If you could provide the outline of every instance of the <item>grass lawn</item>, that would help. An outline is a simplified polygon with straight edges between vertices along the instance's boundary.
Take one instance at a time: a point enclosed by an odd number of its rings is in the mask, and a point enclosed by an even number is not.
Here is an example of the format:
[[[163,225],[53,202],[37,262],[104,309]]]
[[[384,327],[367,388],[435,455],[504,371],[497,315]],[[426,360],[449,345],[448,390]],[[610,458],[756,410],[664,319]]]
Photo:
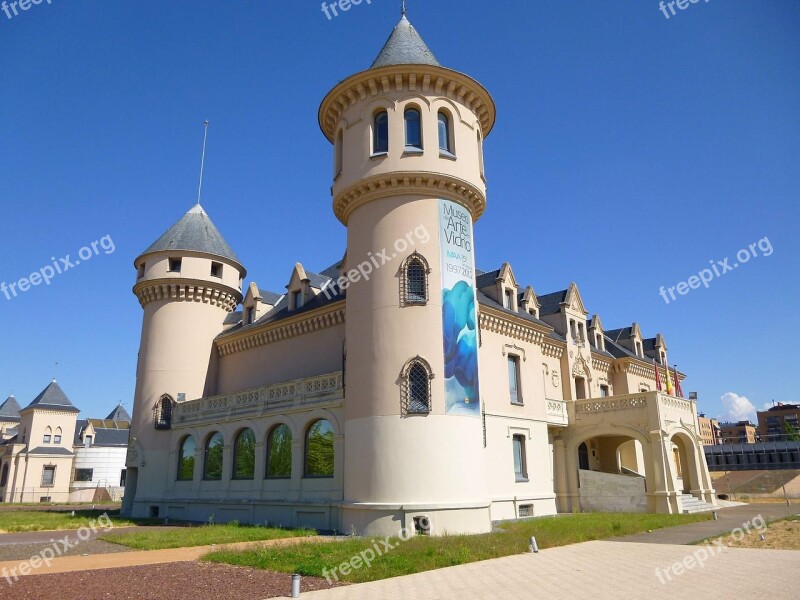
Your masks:
[[[119,518],[119,511],[89,510],[78,510],[74,511],[76,516],[71,516],[71,511],[62,512],[48,511],[27,511],[23,510],[5,511],[0,511],[0,533],[7,532],[27,532],[32,531],[77,529],[89,524],[91,520],[96,520],[102,515],[107,512],[114,526],[127,526],[136,524],[129,520]]]
[[[240,542],[261,541],[294,537],[304,537],[317,534],[314,530],[302,529],[284,529],[255,526],[248,526],[232,523],[230,524],[212,524],[184,527],[180,529],[161,530],[144,528],[140,531],[119,534],[109,533],[104,535],[99,539],[119,544],[138,550],[151,550],[187,547]]]
[[[384,554],[373,561],[371,566],[354,570],[339,580],[357,583],[376,580],[527,552],[530,536],[535,536],[540,549],[599,539],[621,536],[649,530],[707,520],[711,518],[710,514],[679,515],[584,513],[511,522],[501,525],[501,531],[490,534],[434,537],[418,536],[402,543],[396,538],[390,540],[395,548],[387,552],[378,539],[356,538],[323,544],[299,544],[291,547],[265,548],[243,551],[217,551],[205,556],[204,560],[282,572],[321,577],[325,568],[327,572],[376,545]]]

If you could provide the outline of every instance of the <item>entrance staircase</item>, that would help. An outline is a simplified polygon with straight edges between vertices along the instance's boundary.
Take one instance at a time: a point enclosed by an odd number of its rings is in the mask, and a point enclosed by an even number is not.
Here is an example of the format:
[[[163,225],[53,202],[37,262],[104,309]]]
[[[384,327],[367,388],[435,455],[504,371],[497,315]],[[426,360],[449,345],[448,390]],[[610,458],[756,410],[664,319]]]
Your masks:
[[[718,509],[715,506],[698,499],[690,494],[681,494],[680,497],[683,514],[711,511]]]

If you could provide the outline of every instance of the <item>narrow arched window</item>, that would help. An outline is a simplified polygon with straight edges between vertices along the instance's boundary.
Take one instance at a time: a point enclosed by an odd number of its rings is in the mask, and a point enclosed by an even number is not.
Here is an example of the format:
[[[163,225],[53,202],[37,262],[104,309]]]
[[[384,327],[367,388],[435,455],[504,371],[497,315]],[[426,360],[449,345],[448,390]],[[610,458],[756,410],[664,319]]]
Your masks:
[[[182,481],[192,481],[194,473],[196,444],[193,436],[189,435],[183,438],[179,445],[177,475],[177,480]]]
[[[153,411],[154,425],[157,430],[167,430],[171,428],[173,400],[170,396],[165,394],[158,400],[154,406]]]
[[[450,120],[447,114],[443,111],[439,111],[438,116],[438,129],[439,147],[441,151],[452,154],[454,153],[452,139],[452,133]]]
[[[421,115],[419,110],[415,108],[409,108],[404,112],[405,122],[405,131],[406,137],[405,144],[407,148],[422,149]]]
[[[485,176],[484,164],[483,147],[483,141],[482,136],[480,130],[477,133],[477,142],[478,148],[479,166],[481,178]]]
[[[305,477],[314,478],[334,477],[334,434],[332,425],[329,421],[321,419],[312,423],[307,430],[305,442]]]
[[[429,365],[425,360],[418,356],[407,363],[404,369],[402,378],[403,384],[403,398],[404,412],[407,414],[428,414],[431,410],[431,387],[430,382],[432,378],[432,372]]]
[[[255,436],[252,430],[248,428],[239,432],[235,439],[234,446],[232,479],[240,480],[254,479],[255,453]]]
[[[385,111],[381,111],[376,114],[374,118],[373,133],[373,153],[384,153],[388,152],[389,142],[388,119],[388,113]]]
[[[271,479],[287,479],[291,477],[292,455],[292,436],[291,431],[287,425],[283,424],[279,424],[272,428],[267,439],[267,453],[266,478]]]
[[[336,138],[335,147],[335,168],[334,177],[338,177],[341,173],[343,169],[343,130],[340,129],[337,134]]]
[[[222,434],[218,432],[214,432],[207,437],[204,452],[203,479],[208,480],[222,480],[223,458],[223,450],[224,442]]]
[[[406,258],[402,266],[401,275],[402,279],[401,300],[403,305],[426,304],[429,298],[428,274],[430,273],[430,269],[426,260],[421,254],[414,252]]]

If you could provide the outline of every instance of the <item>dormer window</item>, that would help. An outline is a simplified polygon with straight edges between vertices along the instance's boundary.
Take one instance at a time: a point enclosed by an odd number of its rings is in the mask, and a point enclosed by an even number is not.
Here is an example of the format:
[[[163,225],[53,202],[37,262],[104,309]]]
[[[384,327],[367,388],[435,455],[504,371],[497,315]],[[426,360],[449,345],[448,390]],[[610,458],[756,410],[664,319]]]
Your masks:
[[[302,291],[294,291],[292,294],[292,307],[294,311],[302,307],[303,303]]]
[[[223,268],[222,263],[216,262],[212,262],[211,265],[210,276],[217,278],[222,278]]]
[[[510,289],[505,289],[504,292],[503,305],[505,309],[509,310],[513,310],[513,301],[514,291]]]
[[[642,344],[638,339],[635,343],[636,352],[636,356],[643,357],[643,353]]]
[[[182,258],[169,258],[169,272],[181,273],[182,262]]]
[[[251,324],[255,322],[255,309],[251,307],[245,310],[245,324]]]

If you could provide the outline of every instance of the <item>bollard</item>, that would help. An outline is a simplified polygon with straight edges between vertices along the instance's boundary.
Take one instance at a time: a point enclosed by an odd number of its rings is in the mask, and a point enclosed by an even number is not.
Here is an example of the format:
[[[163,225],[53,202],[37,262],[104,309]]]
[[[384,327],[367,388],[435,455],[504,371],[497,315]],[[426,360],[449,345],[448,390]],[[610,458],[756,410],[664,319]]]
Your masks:
[[[291,598],[300,598],[300,592],[301,576],[298,574],[292,574],[292,585]]]
[[[718,511],[713,511],[713,520],[718,520]]]
[[[73,517],[75,516],[75,512],[73,509],[71,512],[71,516]]]
[[[538,553],[539,549],[538,550],[538,545],[534,536],[533,535],[530,539],[530,551],[533,553]]]

